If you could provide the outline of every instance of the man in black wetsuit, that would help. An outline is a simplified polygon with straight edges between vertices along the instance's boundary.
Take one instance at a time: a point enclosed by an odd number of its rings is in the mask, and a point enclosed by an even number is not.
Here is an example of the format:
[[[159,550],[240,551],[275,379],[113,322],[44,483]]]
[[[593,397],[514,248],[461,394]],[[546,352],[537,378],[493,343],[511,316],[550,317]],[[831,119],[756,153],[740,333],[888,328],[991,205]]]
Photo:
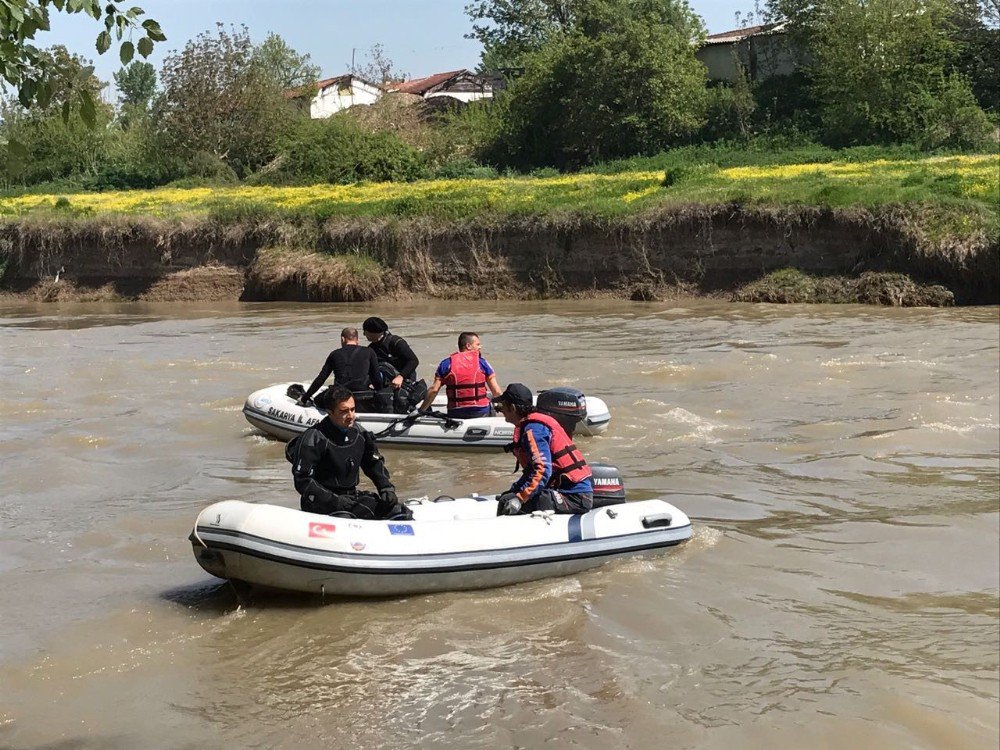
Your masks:
[[[368,394],[378,381],[378,361],[376,353],[370,347],[360,347],[357,328],[347,327],[341,331],[341,347],[330,352],[319,374],[299,400],[299,405],[305,405],[309,400],[322,386],[332,372],[334,376],[334,385],[340,385],[355,393],[357,401],[365,402]],[[362,411],[366,410],[362,403]]]
[[[376,388],[381,389],[376,398],[377,411],[394,411],[398,413],[405,413],[422,402],[427,392],[426,382],[416,380],[416,370],[419,360],[404,338],[389,332],[387,323],[379,317],[368,317],[362,325],[366,337],[370,343],[369,348],[374,351],[379,361],[379,382]]]
[[[380,364],[387,363],[398,373],[387,382],[383,384],[397,390],[403,385],[404,381],[412,381],[416,379],[416,369],[420,362],[404,338],[389,332],[387,323],[379,317],[368,317],[363,324],[363,330],[367,339],[370,343],[369,348],[374,351]]]
[[[300,502],[302,511],[320,514],[341,514],[363,519],[412,519],[412,513],[399,502],[382,456],[376,446],[373,434],[355,425],[355,403],[352,393],[342,386],[336,385],[319,394],[316,406],[326,411],[327,417],[292,440],[286,447],[286,458],[291,463],[295,488],[301,495]],[[377,493],[358,491],[359,469],[374,483]]]

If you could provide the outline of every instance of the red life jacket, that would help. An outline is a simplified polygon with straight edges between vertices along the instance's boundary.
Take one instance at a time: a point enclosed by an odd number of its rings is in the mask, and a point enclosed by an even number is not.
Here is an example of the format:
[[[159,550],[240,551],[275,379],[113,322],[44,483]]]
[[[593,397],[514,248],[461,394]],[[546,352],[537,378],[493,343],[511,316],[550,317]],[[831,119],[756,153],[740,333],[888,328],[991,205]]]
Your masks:
[[[559,423],[551,416],[538,412],[532,412],[515,427],[512,450],[520,467],[527,467],[530,463],[529,457],[521,446],[521,440],[524,426],[531,422],[539,423],[549,428],[551,432],[550,448],[552,459],[553,471],[548,483],[549,487],[557,488],[561,485],[571,485],[590,477],[592,473],[582,455]]]
[[[480,357],[477,351],[464,351],[452,354],[450,358],[450,369],[443,379],[446,389],[448,401],[446,406],[450,411],[457,408],[486,407],[490,405],[486,383],[486,376],[480,366]]]

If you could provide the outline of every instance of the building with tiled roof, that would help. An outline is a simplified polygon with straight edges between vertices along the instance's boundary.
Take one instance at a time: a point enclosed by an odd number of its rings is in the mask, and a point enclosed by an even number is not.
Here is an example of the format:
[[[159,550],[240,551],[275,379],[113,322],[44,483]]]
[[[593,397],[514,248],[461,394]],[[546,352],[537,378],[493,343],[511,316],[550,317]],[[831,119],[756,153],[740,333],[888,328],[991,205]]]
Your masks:
[[[437,97],[449,97],[464,102],[469,102],[493,97],[493,84],[491,80],[464,69],[429,75],[425,77],[386,85],[387,91],[418,95],[426,99]]]
[[[315,84],[286,92],[286,96],[292,99],[311,95],[310,108],[310,116],[314,119],[326,118],[346,108],[359,104],[372,104],[386,92],[381,86],[352,74],[344,74],[320,80]]]

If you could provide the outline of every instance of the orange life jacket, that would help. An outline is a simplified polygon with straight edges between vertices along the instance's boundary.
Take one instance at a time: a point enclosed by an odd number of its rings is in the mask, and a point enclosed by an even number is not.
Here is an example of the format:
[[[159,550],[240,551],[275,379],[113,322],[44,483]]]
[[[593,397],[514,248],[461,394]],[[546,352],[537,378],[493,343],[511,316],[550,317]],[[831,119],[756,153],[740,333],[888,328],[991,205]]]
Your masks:
[[[520,444],[524,426],[531,422],[539,423],[549,428],[552,436],[550,446],[553,470],[548,483],[549,487],[557,488],[562,485],[571,485],[591,477],[591,471],[582,455],[559,423],[551,416],[538,412],[532,412],[515,427],[511,451],[513,452],[520,466],[524,467],[530,465],[530,458]]]
[[[447,409],[452,410],[457,408],[486,407],[490,405],[486,383],[486,377],[480,366],[480,357],[477,351],[463,351],[452,354],[450,358],[450,369],[443,379],[447,394]]]

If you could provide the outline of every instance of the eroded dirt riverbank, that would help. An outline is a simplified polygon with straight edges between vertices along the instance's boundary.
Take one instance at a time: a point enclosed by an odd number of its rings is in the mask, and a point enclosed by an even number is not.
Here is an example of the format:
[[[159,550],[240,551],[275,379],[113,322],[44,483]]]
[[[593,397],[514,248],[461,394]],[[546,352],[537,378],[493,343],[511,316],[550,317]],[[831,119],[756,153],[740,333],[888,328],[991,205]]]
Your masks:
[[[0,228],[0,247],[4,260],[3,287],[6,294],[37,301],[97,300],[192,301],[333,301],[398,300],[416,297],[450,299],[517,299],[607,297],[646,300],[700,295],[747,298],[740,291],[778,269],[794,269],[818,279],[839,278],[846,289],[865,273],[903,274],[916,284],[910,296],[890,293],[851,297],[849,288],[839,300],[893,304],[947,304],[948,295],[920,291],[935,285],[953,293],[956,304],[996,303],[1000,298],[1000,246],[996,237],[973,237],[958,243],[921,236],[900,212],[799,208],[753,210],[738,206],[692,207],[617,221],[572,217],[526,220],[448,222],[423,218],[404,219],[334,220],[308,227],[266,222],[221,225],[206,219],[177,224],[151,219],[74,218],[66,221],[9,223]]]

